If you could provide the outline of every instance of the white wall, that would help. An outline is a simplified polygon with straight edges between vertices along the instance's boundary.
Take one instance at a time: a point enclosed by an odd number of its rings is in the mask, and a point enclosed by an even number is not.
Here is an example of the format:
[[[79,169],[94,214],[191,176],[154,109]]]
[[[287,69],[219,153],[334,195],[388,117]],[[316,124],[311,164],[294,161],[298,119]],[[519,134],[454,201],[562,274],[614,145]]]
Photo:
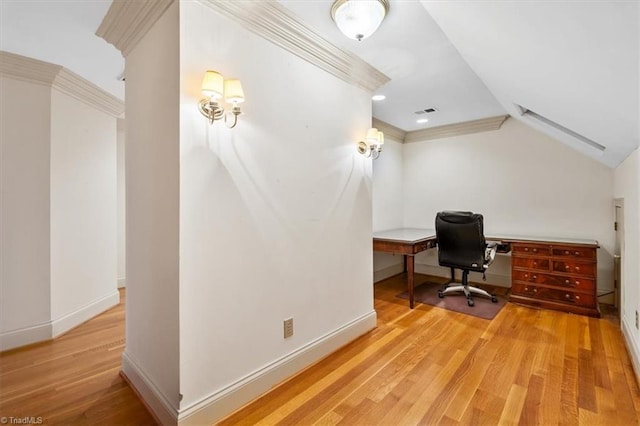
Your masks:
[[[123,370],[142,392],[143,388],[138,379],[151,386],[166,409],[177,412],[179,401],[178,274],[179,178],[179,69],[178,2],[175,2],[142,39],[126,58],[126,168],[126,268],[127,290],[126,317],[126,346],[123,355]]]
[[[91,92],[90,84],[66,87],[74,96],[62,93],[55,88],[58,68],[26,58],[11,56],[15,70],[24,70],[26,76],[22,79],[1,77],[1,180],[0,351],[55,337],[118,303],[119,295],[116,288],[115,225],[115,139],[116,119],[96,106],[81,102],[79,93]],[[33,69],[42,71],[41,78],[49,73],[53,82],[31,79]]]
[[[522,235],[595,239],[601,244],[598,253],[598,287],[601,292],[613,289],[613,250],[615,238],[613,227],[613,170],[563,145],[515,120],[508,119],[500,130],[406,144],[404,152],[404,227],[433,228],[436,213],[441,210],[468,210],[484,214],[486,235]],[[431,250],[416,256],[416,270],[448,276],[448,269],[437,267],[437,252]],[[509,257],[499,256],[489,272],[490,282],[501,285],[509,286]],[[478,281],[480,275],[471,278]]]
[[[118,301],[116,266],[116,119],[111,116],[54,89],[51,94],[51,153],[50,159],[51,175],[50,212],[51,234],[51,313],[55,336],[103,311]]]
[[[354,146],[371,124],[371,94],[348,84],[246,30],[195,1],[180,4],[182,95],[181,107],[180,246],[180,367],[181,415],[188,416],[204,405],[217,403],[231,392],[289,363],[295,366],[295,372],[347,342],[332,338],[366,319],[366,331],[374,326],[372,274],[371,160],[358,155]],[[201,78],[208,68],[242,80],[246,98],[238,126],[231,131],[218,122],[210,126],[197,110]],[[283,319],[294,317],[294,337],[283,339]],[[235,408],[257,395],[245,391],[242,397],[224,409]],[[200,419],[212,421],[226,413],[218,411]],[[301,364],[297,357],[310,351],[315,352]],[[265,383],[265,391],[285,377]]]
[[[0,350],[50,338],[51,332],[48,323],[51,318],[50,295],[49,197],[50,191],[49,179],[50,173],[49,153],[50,149],[50,87],[7,78],[0,78],[0,188],[0,337]]]
[[[638,260],[640,256],[640,199],[639,195],[640,181],[640,154],[637,149],[619,166],[615,170],[615,176],[614,197],[619,198],[624,198],[624,230],[623,245],[621,249],[622,260],[621,265],[621,317],[622,327],[627,341],[627,345],[634,361],[636,374],[640,381],[640,331],[635,326],[635,311],[640,312],[640,264]]]
[[[116,189],[117,195],[117,266],[117,279],[119,288],[125,287],[126,283],[126,197],[125,174],[125,119],[117,119],[117,145],[116,149],[117,177]]]
[[[386,135],[383,150],[378,158],[372,162],[373,174],[373,231],[381,231],[403,227],[404,217],[404,197],[403,144]],[[374,252],[374,281],[376,282],[394,275],[402,271],[403,267],[403,256],[380,252]]]

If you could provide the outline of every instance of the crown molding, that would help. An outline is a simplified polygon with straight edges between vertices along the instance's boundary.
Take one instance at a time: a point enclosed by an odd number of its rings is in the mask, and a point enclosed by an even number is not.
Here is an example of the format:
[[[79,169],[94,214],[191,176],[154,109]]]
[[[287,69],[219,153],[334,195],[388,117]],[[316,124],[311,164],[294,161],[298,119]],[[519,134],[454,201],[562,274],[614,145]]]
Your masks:
[[[18,80],[47,85],[51,86],[63,66],[53,64],[4,51],[0,51],[0,75]]]
[[[110,115],[118,117],[124,113],[124,103],[119,99],[98,87],[85,79],[61,66],[0,50],[0,75],[10,78],[51,87]]]
[[[114,46],[126,57],[153,25],[175,0],[149,0],[145,1],[139,0],[134,1],[128,0],[114,0],[111,5],[97,30],[95,34]]]
[[[372,119],[372,127],[376,128],[380,131],[382,131],[385,136],[385,139],[389,138],[399,142],[404,143],[407,132],[385,122],[375,118]]]
[[[510,115],[503,115],[492,117],[476,120],[440,126],[435,127],[422,130],[407,132],[404,142],[408,143],[456,136],[487,131],[491,131],[500,129],[501,125],[505,122]]]
[[[372,92],[390,80],[387,76],[354,54],[338,48],[306,25],[284,7],[274,0],[251,1],[205,0],[197,0],[202,4],[235,21],[247,29],[318,67],[347,82]],[[114,0],[95,34],[115,46],[126,57],[151,27],[175,0],[132,1],[122,0]]]
[[[66,94],[117,118],[123,115],[124,111],[124,104],[121,100],[96,86],[80,76],[62,67],[53,83],[53,87]]]
[[[270,0],[248,2],[244,1],[214,0],[197,0],[202,4],[227,17],[232,19],[254,33],[279,46],[312,64],[349,83],[372,92],[390,80],[387,76],[357,56],[351,53],[338,48],[304,23],[287,9],[276,1]]]

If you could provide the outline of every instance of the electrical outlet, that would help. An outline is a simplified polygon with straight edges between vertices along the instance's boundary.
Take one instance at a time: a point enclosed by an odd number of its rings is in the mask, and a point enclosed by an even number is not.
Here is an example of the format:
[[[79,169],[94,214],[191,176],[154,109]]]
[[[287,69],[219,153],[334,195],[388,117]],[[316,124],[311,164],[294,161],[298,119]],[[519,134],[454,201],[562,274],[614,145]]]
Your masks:
[[[284,320],[284,338],[288,338],[292,336],[293,334],[293,318],[289,318]]]
[[[635,323],[636,329],[640,329],[639,316],[637,309],[635,312]]]

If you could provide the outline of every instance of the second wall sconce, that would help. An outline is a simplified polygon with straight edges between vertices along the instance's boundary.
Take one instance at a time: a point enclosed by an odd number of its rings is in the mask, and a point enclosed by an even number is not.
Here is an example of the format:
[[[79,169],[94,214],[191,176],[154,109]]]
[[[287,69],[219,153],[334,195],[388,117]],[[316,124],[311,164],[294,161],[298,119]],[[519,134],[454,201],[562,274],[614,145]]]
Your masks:
[[[206,96],[199,101],[199,111],[209,120],[210,125],[216,120],[224,118],[225,124],[230,128],[235,127],[238,121],[238,117],[241,113],[239,105],[245,100],[243,91],[240,80],[234,79],[224,79],[222,75],[216,71],[208,70],[205,74],[202,84],[202,94]],[[232,110],[226,114],[224,109],[217,101],[224,97],[226,102],[232,105]],[[233,117],[233,121],[230,125],[228,118],[230,113]]]
[[[379,131],[375,128],[370,128],[367,132],[365,140],[358,142],[357,147],[358,152],[366,157],[371,157],[374,159],[378,158],[382,150],[382,146],[384,143],[384,136],[383,132]]]

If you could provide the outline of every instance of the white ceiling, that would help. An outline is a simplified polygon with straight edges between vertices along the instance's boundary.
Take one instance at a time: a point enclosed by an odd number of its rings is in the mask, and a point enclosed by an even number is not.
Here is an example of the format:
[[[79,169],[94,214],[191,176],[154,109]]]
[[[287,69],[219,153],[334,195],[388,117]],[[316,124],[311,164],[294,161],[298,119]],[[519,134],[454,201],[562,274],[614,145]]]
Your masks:
[[[358,55],[389,77],[391,81],[376,92],[386,96],[386,100],[372,104],[375,117],[405,131],[409,131],[506,114],[505,110],[463,59],[419,1],[391,1],[389,13],[376,33],[360,42],[346,38],[338,29],[330,15],[331,0],[279,0],[310,26],[322,34],[335,45]],[[439,112],[418,116],[414,112],[434,106]],[[430,121],[425,124],[417,124],[415,119],[427,117]]]
[[[639,34],[640,8],[637,1],[445,1],[391,0],[390,13],[374,35],[360,42],[349,40],[340,33],[330,17],[331,0],[280,0],[282,4],[337,46],[355,53],[392,79],[377,92],[387,96],[385,101],[373,103],[374,117],[407,131],[479,119],[509,113],[610,166],[615,166],[638,146],[640,129],[639,106],[640,92],[639,77],[640,57]],[[0,0],[0,49],[62,65],[120,98],[124,99],[124,84],[117,79],[124,69],[124,60],[116,49],[94,35],[110,4],[110,0]],[[514,104],[520,105],[606,147],[603,155],[559,132],[522,117]],[[435,107],[439,111],[425,116],[431,121],[417,125],[414,112],[428,107]]]
[[[602,153],[596,152],[586,144],[534,122],[527,122],[560,140],[612,167],[616,166],[638,146],[640,129],[640,31],[640,9],[638,1],[466,1],[447,2],[422,0],[423,4],[470,66],[512,116],[524,120],[515,104],[522,106],[607,148]]]
[[[124,99],[124,83],[118,79],[124,70],[124,60],[119,51],[94,34],[111,4],[111,0],[0,0],[0,50],[6,51],[63,66],[88,80],[120,99]]]

